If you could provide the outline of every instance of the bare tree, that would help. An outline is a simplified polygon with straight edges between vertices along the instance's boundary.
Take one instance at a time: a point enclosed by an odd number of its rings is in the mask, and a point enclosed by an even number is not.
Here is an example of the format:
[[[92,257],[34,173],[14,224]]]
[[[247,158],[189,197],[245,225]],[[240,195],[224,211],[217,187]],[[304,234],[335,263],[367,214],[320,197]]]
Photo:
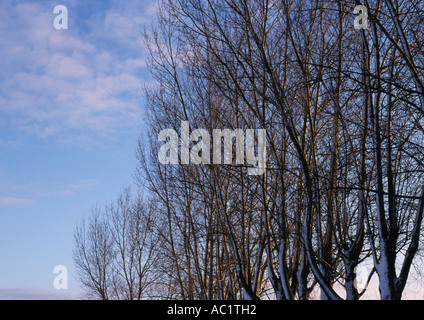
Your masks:
[[[88,222],[83,221],[76,231],[74,236],[75,240],[74,256],[74,260],[77,271],[78,279],[86,290],[89,297],[106,300],[110,299],[112,292],[112,267],[111,262],[115,255],[112,240],[109,234],[107,226],[101,216],[99,209],[94,209]]]
[[[416,2],[402,6],[385,1],[386,8],[369,3],[371,26],[369,31],[353,29],[352,6],[349,2],[259,1],[178,1],[161,2],[160,28],[146,38],[152,53],[152,70],[160,87],[155,95],[150,94],[150,118],[174,129],[181,120],[208,128],[254,126],[267,129],[270,152],[266,175],[251,184],[237,175],[241,171],[202,167],[202,171],[212,176],[209,193],[217,193],[218,205],[213,209],[224,224],[240,281],[248,296],[256,297],[246,274],[238,240],[227,210],[228,202],[223,195],[224,185],[239,184],[242,199],[247,192],[254,193],[262,212],[260,218],[262,228],[257,233],[260,249],[255,259],[262,260],[260,252],[266,255],[267,275],[277,297],[282,299],[307,298],[307,293],[316,282],[322,290],[322,298],[340,299],[333,286],[337,281],[345,287],[347,299],[357,299],[364,292],[358,292],[354,284],[356,267],[372,253],[381,285],[382,298],[395,298],[403,289],[410,265],[417,248],[422,215],[419,195],[406,187],[420,179],[419,141],[422,134],[420,124],[421,72],[416,61],[421,60],[417,24],[420,5]],[[412,234],[399,280],[394,275],[396,252],[402,252],[408,240],[402,234]],[[397,293],[386,295],[384,287],[391,281],[398,283]],[[399,77],[409,72],[414,87],[408,87]],[[403,224],[414,210],[417,210],[412,224]],[[413,167],[412,173],[403,174],[404,165]],[[410,33],[404,31],[403,24],[412,25]],[[391,255],[389,266],[382,261]],[[389,28],[387,16],[396,28]],[[409,20],[400,19],[402,11]],[[314,281],[307,280],[311,271]],[[288,200],[288,195],[294,196],[294,200]]]
[[[80,281],[90,296],[107,300],[112,299],[138,300],[149,297],[153,290],[153,285],[158,274],[154,273],[154,266],[157,261],[157,254],[155,248],[157,244],[154,230],[155,226],[154,207],[148,205],[139,197],[133,199],[129,189],[125,189],[116,202],[109,205],[102,211],[96,208],[90,217],[88,223],[83,222],[77,229],[75,233],[75,242],[74,259]]]
[[[381,299],[400,299],[419,248],[424,207],[423,86],[423,31],[421,27],[423,4],[419,1],[366,1],[370,28],[359,30],[354,29],[354,3],[349,1],[189,0],[162,0],[159,4],[158,24],[143,33],[150,56],[149,67],[156,83],[145,88],[147,133],[139,140],[137,182],[150,193],[152,206],[135,205],[128,194],[124,194],[114,205],[107,208],[104,218],[98,213],[76,232],[76,250],[82,282],[101,298],[141,298],[146,288],[140,284],[153,267],[155,297],[179,299],[309,299],[312,291],[319,288],[321,299],[359,299],[366,290],[360,291],[355,284],[357,267],[367,259],[375,263],[369,277],[376,273],[379,279]],[[202,149],[196,163],[188,161],[185,153],[198,149],[199,140],[177,141],[178,164],[160,164],[158,156],[163,140],[157,140],[163,129],[191,136],[197,127],[211,133],[218,130],[266,129],[266,169],[262,175],[248,176],[247,153],[240,157],[237,138],[231,138],[232,158],[217,160],[212,149]],[[223,150],[229,145],[220,138],[211,145]],[[158,241],[154,249],[147,244]]]

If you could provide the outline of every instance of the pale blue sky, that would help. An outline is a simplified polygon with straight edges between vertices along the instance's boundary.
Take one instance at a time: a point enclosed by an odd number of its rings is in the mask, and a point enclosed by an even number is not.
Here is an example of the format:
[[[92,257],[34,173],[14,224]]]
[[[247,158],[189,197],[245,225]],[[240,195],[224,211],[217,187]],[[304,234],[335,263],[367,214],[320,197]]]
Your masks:
[[[47,298],[74,297],[82,291],[75,279],[72,257],[73,233],[76,225],[97,203],[101,206],[113,200],[124,187],[133,183],[132,175],[136,167],[135,149],[143,122],[143,105],[142,84],[151,80],[145,65],[146,51],[140,38],[140,33],[144,25],[155,19],[155,0],[123,1],[116,0],[104,1],[93,0],[29,1],[1,0],[0,5],[0,288],[0,298]],[[66,265],[69,271],[68,290],[54,290],[53,283],[55,276],[53,270],[56,265]],[[55,15],[52,11],[56,5],[65,5],[68,9],[68,30],[56,30],[53,25]]]

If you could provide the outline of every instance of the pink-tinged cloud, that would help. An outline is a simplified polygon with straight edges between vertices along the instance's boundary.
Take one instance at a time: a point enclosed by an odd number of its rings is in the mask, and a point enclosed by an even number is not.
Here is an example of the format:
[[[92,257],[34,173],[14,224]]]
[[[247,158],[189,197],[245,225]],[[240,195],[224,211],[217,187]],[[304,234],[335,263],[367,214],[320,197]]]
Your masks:
[[[29,205],[33,204],[33,201],[28,199],[21,198],[7,197],[0,197],[0,206],[16,206]]]
[[[78,294],[74,293],[65,293],[57,290],[55,291],[42,290],[33,288],[0,288],[0,300],[77,300],[82,298]]]

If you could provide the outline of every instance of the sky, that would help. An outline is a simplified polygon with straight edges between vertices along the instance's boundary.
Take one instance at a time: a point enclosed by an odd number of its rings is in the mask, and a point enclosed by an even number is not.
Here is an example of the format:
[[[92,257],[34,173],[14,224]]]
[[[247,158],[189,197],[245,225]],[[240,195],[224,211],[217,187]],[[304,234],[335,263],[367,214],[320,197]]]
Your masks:
[[[151,0],[83,0],[39,1],[1,0],[0,5],[0,299],[74,299],[80,297],[83,291],[76,279],[72,257],[73,237],[76,225],[97,205],[102,206],[114,200],[125,187],[133,185],[136,166],[136,147],[143,125],[143,98],[142,85],[151,81],[146,65],[146,52],[140,36],[144,26],[150,24],[156,16],[156,2]],[[68,288],[59,290],[54,287],[55,274],[53,269],[58,265],[64,265],[68,271]],[[56,29],[54,8],[59,4],[67,7],[68,29]]]
[[[134,184],[133,176],[137,164],[135,154],[137,142],[143,127],[143,98],[142,85],[152,81],[146,66],[147,53],[139,36],[144,27],[154,21],[156,14],[156,0],[84,0],[38,1],[0,0],[0,299],[77,299],[83,297],[83,291],[76,279],[72,255],[75,227],[86,217],[96,205],[103,206],[114,200],[123,189]],[[55,267],[61,265],[68,269],[68,288],[59,290],[54,288]],[[68,29],[56,29],[54,7],[64,5],[68,12]],[[419,287],[409,290],[409,298],[424,298],[424,290]],[[377,298],[377,284],[372,284],[368,298]]]

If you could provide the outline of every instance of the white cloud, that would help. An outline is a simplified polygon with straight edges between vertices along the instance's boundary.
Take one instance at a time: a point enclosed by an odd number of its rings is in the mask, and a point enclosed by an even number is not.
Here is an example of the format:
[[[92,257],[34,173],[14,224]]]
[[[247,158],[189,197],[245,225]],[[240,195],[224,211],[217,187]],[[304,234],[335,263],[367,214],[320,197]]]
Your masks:
[[[46,68],[46,73],[53,75],[57,78],[62,79],[77,80],[82,82],[93,77],[92,71],[85,65],[84,61],[80,61],[79,59],[61,55],[56,55],[51,58]]]
[[[75,293],[65,293],[58,291],[54,292],[46,290],[42,290],[33,288],[0,288],[0,300],[73,300],[82,299],[79,295]]]
[[[1,197],[0,195],[0,206],[16,206],[29,205],[33,203],[33,201],[28,199],[21,198],[5,197]]]
[[[143,51],[139,37],[141,24],[152,18],[150,6],[146,12],[140,11],[142,1],[130,5],[114,4],[111,11],[97,17],[96,23],[86,24],[92,27],[87,30],[78,30],[78,24],[67,30],[54,30],[53,25],[53,10],[50,2],[36,3],[18,3],[8,1],[0,3],[0,54],[2,58],[0,62],[0,117],[8,119],[14,130],[43,138],[53,138],[57,141],[68,141],[72,137],[94,136],[109,137],[130,130],[137,130],[141,123],[142,112],[140,103],[142,96],[141,88],[140,69],[145,67],[145,61],[141,55]]]
[[[89,189],[99,184],[99,181],[94,179],[82,179],[73,184],[69,184],[64,186],[62,190],[58,192],[58,195],[65,196],[70,196],[75,195],[76,192]]]

